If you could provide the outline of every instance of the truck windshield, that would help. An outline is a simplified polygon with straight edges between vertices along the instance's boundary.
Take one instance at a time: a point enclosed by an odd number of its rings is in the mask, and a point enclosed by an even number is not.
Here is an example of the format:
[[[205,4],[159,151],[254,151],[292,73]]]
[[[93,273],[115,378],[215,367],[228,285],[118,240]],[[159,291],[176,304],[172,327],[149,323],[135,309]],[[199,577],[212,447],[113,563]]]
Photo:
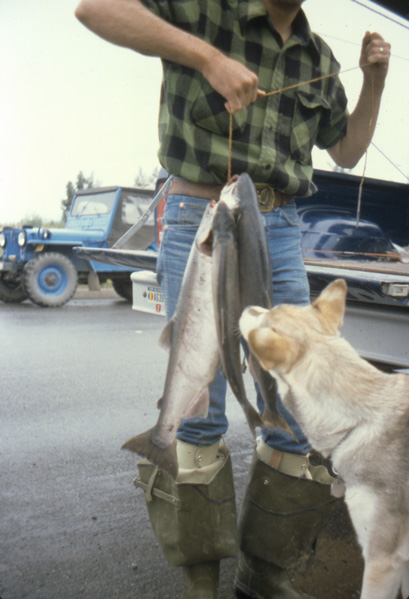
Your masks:
[[[153,190],[127,190],[122,190],[122,191],[116,214],[112,226],[108,241],[109,248],[110,247],[135,224],[139,221],[152,201],[153,195]],[[127,243],[123,247],[127,249],[145,250],[151,244],[154,242],[154,212],[145,223]]]
[[[116,191],[107,192],[81,196],[77,196],[74,201],[72,206],[71,213],[72,216],[76,216],[106,214],[112,211],[115,201]]]

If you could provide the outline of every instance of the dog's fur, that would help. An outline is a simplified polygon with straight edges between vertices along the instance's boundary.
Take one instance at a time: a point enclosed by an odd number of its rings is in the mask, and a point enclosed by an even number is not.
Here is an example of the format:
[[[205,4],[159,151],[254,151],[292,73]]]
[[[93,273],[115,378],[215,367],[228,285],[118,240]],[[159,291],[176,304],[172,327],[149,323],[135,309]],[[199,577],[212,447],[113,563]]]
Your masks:
[[[269,311],[258,307],[247,307],[240,320],[240,329],[250,348],[263,367],[277,379],[280,395],[284,404],[294,415],[302,427],[312,446],[326,457],[331,457],[335,470],[346,485],[345,499],[363,552],[365,564],[361,599],[395,599],[400,589],[404,599],[409,596],[409,376],[401,373],[385,374],[361,358],[347,341],[341,337],[338,330],[342,323],[345,309],[346,283],[337,279],[327,287],[313,304],[305,306],[280,305]]]

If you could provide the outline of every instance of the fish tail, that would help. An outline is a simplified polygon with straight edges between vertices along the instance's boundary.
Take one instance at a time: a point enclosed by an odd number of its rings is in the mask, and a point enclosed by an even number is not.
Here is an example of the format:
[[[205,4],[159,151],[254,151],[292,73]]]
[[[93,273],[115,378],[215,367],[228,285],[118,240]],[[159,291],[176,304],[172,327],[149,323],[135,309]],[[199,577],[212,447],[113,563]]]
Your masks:
[[[278,411],[274,414],[265,406],[262,417],[262,426],[266,428],[270,428],[279,429],[283,431],[289,433],[295,440],[295,435],[294,433],[286,421]]]
[[[178,464],[176,450],[176,441],[166,447],[162,448],[155,444],[152,438],[152,432],[155,430],[152,428],[130,439],[122,445],[121,449],[126,449],[146,458],[162,470],[167,472],[175,480],[178,473]]]
[[[254,438],[256,437],[256,427],[263,427],[263,422],[261,417],[255,408],[248,401],[243,407],[248,424]]]

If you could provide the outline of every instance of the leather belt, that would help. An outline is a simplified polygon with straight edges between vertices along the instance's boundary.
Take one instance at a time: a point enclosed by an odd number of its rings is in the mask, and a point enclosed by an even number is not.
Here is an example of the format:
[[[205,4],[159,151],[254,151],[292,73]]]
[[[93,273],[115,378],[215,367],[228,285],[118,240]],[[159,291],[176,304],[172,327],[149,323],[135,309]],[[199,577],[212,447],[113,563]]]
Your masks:
[[[174,178],[169,191],[170,194],[189,196],[218,201],[221,192],[224,186],[193,182],[189,180],[181,178]],[[294,197],[283,193],[264,183],[256,183],[255,186],[257,194],[259,208],[261,212],[268,212],[277,207],[282,207],[294,201]]]

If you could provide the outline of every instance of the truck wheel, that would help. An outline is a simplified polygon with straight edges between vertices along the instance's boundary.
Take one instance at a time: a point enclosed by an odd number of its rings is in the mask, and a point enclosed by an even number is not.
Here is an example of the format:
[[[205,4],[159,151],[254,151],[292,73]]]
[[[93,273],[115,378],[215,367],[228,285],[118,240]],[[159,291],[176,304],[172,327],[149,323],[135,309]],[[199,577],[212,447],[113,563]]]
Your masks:
[[[37,256],[28,262],[25,267],[23,273],[24,286],[28,296],[33,302],[42,307],[57,307],[61,306],[70,300],[76,291],[78,283],[78,274],[71,260],[63,254],[55,252],[46,252]]]
[[[26,292],[20,279],[7,279],[3,274],[0,278],[0,300],[6,303],[19,303],[23,301],[28,297]]]
[[[114,289],[118,295],[130,302],[132,301],[132,282],[129,276],[129,279],[112,279],[112,282]]]

